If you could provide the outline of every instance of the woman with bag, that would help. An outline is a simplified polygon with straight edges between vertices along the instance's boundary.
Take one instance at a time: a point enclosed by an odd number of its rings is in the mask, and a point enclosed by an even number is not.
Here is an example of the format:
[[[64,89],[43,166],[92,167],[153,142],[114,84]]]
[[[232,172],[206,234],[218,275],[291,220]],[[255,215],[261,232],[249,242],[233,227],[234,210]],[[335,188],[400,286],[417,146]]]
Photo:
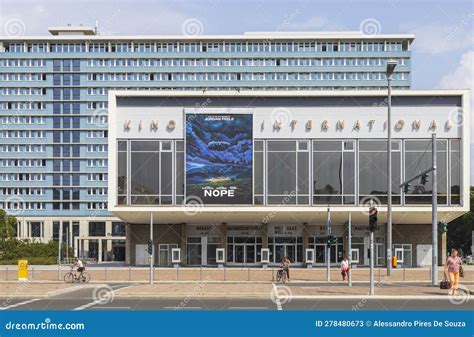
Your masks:
[[[450,255],[446,261],[444,273],[446,278],[446,271],[448,272],[450,284],[450,288],[448,294],[449,295],[458,295],[458,285],[462,261],[458,255],[458,250],[453,248]]]

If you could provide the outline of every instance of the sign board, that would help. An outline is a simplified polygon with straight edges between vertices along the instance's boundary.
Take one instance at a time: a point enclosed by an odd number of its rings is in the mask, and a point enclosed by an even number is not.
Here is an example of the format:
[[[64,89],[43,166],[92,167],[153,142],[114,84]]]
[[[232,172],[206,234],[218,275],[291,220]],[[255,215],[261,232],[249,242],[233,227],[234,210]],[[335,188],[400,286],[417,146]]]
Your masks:
[[[21,281],[28,281],[28,261],[26,260],[18,260],[18,280]]]
[[[220,205],[253,204],[253,115],[248,113],[186,113],[186,143],[185,148],[186,156],[186,200],[199,200],[205,205]]]

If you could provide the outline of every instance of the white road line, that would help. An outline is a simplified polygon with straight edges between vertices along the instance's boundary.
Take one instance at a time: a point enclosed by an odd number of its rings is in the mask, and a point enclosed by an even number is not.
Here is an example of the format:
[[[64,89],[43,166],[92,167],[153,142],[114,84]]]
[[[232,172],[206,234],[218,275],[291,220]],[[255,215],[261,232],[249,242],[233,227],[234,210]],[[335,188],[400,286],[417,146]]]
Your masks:
[[[40,300],[42,299],[32,299],[30,300],[29,300],[14,304],[8,306],[0,307],[0,310],[7,310],[11,308],[13,308],[24,305],[35,302]]]
[[[75,308],[71,310],[78,311],[83,310],[91,307],[97,304],[101,304],[101,302],[100,300],[96,300],[92,302],[91,302]]]
[[[98,307],[91,308],[93,309],[106,309],[104,310],[111,309],[131,309],[131,307],[129,306],[102,306]]]
[[[194,307],[182,306],[184,307],[179,307],[180,310],[193,309],[202,309],[202,307]],[[173,310],[177,308],[178,307],[174,307],[166,306],[168,307],[164,307],[164,309],[173,309]]]
[[[276,283],[272,283],[273,289],[272,289],[274,293],[275,301],[275,302],[277,306],[277,310],[283,310],[282,307],[282,305],[279,296],[278,287],[274,284]]]
[[[243,306],[239,307],[239,306],[236,307],[232,306],[234,307],[229,307],[226,309],[231,310],[266,310],[269,308],[267,307],[247,307]]]

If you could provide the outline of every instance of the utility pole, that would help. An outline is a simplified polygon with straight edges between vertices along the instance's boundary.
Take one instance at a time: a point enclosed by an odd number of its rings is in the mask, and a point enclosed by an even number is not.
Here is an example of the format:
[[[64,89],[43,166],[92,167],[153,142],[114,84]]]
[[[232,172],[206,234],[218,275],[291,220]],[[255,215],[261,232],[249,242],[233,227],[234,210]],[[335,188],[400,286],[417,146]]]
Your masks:
[[[438,240],[437,217],[437,152],[436,133],[432,133],[432,177],[433,175],[432,184],[432,285],[438,285]]]
[[[62,236],[62,223],[63,222],[59,221],[59,225],[58,242],[58,269],[57,273],[58,281],[61,281],[61,254]]]
[[[428,174],[432,173],[432,261],[431,276],[433,285],[438,285],[438,231],[437,208],[437,150],[436,135],[434,132],[432,135],[432,167],[426,170],[403,182],[399,187],[403,187],[405,194],[409,192],[410,188],[411,182],[417,179],[421,178],[421,184],[424,185],[426,184],[428,180],[427,178]]]
[[[349,263],[348,280],[348,284],[350,288],[352,285],[352,239],[351,234],[352,236],[351,229],[351,212],[349,212],[348,227],[348,255]]]
[[[372,199],[370,203],[369,216],[369,221],[370,243],[370,295],[374,295],[375,292],[374,287],[374,237],[374,233],[377,227],[377,218],[378,210],[373,206],[373,202]]]
[[[326,253],[327,273],[327,282],[330,282],[330,258],[331,246],[329,242],[330,241],[329,238],[331,237],[332,233],[331,224],[330,209],[328,206],[327,225],[327,235],[328,239]]]
[[[154,253],[153,234],[153,212],[151,212],[150,215],[150,235],[149,248],[148,252],[150,255],[149,260],[150,258],[150,284],[153,284],[154,282]]]
[[[386,260],[387,268],[387,276],[391,276],[392,267],[391,263],[392,247],[392,167],[391,144],[391,108],[392,102],[391,85],[392,75],[397,65],[397,61],[389,60],[386,66],[386,74],[388,85],[388,93],[387,130],[387,168],[388,172],[387,179],[387,262]]]

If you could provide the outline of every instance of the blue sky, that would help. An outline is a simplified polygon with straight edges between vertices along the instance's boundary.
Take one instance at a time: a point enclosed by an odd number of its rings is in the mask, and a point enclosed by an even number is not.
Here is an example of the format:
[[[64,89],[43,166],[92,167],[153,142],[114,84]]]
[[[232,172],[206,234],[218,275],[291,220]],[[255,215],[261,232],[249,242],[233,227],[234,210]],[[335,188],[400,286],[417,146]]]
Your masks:
[[[151,34],[182,34],[184,29],[196,28],[202,34],[239,34],[248,31],[359,31],[363,22],[371,22],[378,33],[414,33],[416,38],[413,45],[412,74],[412,88],[417,89],[446,88],[473,88],[474,36],[474,1],[398,0],[343,1],[277,0],[177,0],[173,1],[133,0],[98,1],[84,0],[0,0],[0,35],[5,35],[6,23],[19,19],[21,32],[26,35],[48,35],[47,27],[68,24],[80,24],[94,26],[97,19],[101,34],[128,35]],[[474,141],[471,136],[471,184],[474,185]],[[471,130],[474,135],[474,122],[472,117]]]

